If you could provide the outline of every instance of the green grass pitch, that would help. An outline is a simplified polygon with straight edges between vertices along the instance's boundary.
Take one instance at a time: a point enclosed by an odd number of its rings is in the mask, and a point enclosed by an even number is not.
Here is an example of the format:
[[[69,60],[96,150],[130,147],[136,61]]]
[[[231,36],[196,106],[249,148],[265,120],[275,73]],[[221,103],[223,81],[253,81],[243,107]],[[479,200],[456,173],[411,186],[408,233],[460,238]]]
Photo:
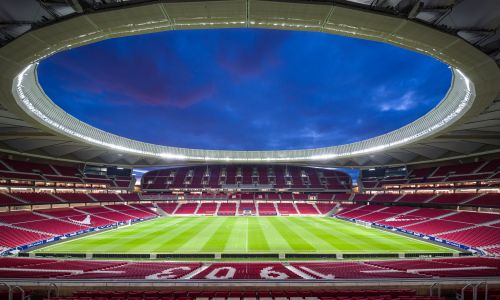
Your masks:
[[[346,252],[353,253],[417,252],[457,252],[452,249],[377,229],[364,227],[333,218],[319,217],[206,217],[164,217],[121,228],[66,241],[39,249],[34,252],[63,253],[209,253],[304,253],[308,252],[329,253]]]

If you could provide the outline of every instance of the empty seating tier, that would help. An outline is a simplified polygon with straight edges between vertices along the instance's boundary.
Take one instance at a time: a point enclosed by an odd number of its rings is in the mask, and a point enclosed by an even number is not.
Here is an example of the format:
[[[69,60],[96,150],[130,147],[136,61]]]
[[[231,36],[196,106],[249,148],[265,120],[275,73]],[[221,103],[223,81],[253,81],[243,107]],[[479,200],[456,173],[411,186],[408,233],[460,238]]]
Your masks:
[[[312,280],[375,279],[429,279],[434,276],[447,277],[495,277],[500,275],[500,259],[486,258],[413,259],[409,260],[355,261],[347,262],[294,262],[287,264],[276,262],[242,263],[207,263],[203,264],[190,262],[144,262],[68,260],[26,258],[0,258],[0,278],[10,278],[83,279],[118,280],[148,280],[152,281],[181,279],[190,280]]]
[[[402,191],[417,191],[421,190],[427,192],[433,189],[439,190],[443,189],[453,192],[460,189],[465,188],[469,191],[476,188],[478,192],[489,192],[491,187],[500,188],[500,176],[499,159],[494,160],[464,163],[447,164],[441,166],[409,168],[407,172],[399,172],[400,175],[395,176],[391,173],[387,174],[380,172],[376,174],[368,173],[362,173],[360,184],[364,190],[371,190],[379,192],[386,192],[390,191],[398,194]],[[479,205],[472,202],[466,202],[471,199],[464,195],[459,196],[441,197],[432,200],[431,203],[456,205],[465,203],[473,205]],[[420,197],[407,197],[395,201],[411,203],[427,202],[425,198]],[[385,198],[381,196],[375,196],[375,202],[392,202],[391,199]]]
[[[218,211],[217,214],[220,215],[224,216],[225,215],[235,215],[236,213],[237,204],[233,202],[229,203],[221,203]]]
[[[314,191],[333,191],[346,192],[350,191],[352,185],[350,176],[347,174],[338,170],[329,170],[305,167],[269,165],[269,166],[234,165],[220,166],[210,166],[204,166],[182,167],[159,170],[155,170],[145,173],[142,179],[141,186],[144,191],[155,191],[175,189],[181,190],[204,189],[211,189],[223,187],[233,187],[236,185],[253,185],[257,186],[261,185],[267,188],[298,190],[316,189]],[[241,193],[241,199],[253,200],[253,193]],[[297,194],[297,200],[306,200],[305,195]]]

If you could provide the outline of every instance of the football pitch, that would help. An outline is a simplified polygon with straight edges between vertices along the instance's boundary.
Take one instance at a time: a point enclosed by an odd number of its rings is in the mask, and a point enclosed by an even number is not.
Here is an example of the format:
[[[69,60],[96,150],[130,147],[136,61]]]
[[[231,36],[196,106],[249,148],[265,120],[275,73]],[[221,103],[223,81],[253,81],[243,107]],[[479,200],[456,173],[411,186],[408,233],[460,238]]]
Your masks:
[[[321,217],[204,217],[164,217],[120,228],[65,241],[35,250],[34,252],[57,253],[312,253],[419,253],[426,252],[431,253],[456,252],[455,250],[430,243],[377,229],[364,227],[333,218]]]

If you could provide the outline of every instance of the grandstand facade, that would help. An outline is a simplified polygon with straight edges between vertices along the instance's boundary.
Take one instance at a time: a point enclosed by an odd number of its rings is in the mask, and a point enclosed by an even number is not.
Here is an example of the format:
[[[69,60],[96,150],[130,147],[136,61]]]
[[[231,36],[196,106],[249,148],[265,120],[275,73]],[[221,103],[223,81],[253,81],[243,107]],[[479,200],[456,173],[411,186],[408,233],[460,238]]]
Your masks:
[[[48,241],[91,231],[164,216],[248,216],[316,216],[325,215],[394,230],[451,245],[463,249],[486,254],[496,254],[500,245],[499,182],[495,179],[500,170],[497,160],[407,170],[407,174],[374,179],[374,177],[360,178],[360,185],[365,193],[354,193],[350,176],[338,170],[280,165],[212,165],[159,169],[143,174],[140,193],[136,193],[130,187],[134,177],[90,174],[77,167],[2,159],[0,163],[4,166],[1,197],[3,212],[0,217],[4,226],[1,246],[6,253],[32,247]],[[457,183],[446,180],[457,176],[474,180]],[[425,185],[409,184],[415,177]],[[91,220],[84,223],[88,215]]]
[[[422,166],[399,168],[368,169],[360,174],[358,191],[349,175],[339,170],[288,165],[209,165],[163,168],[144,173],[139,186],[134,187],[135,178],[122,169],[89,166],[3,158],[0,162],[2,166],[0,228],[0,249],[5,258],[0,258],[0,278],[16,284],[35,281],[61,285],[63,295],[74,293],[62,287],[77,282],[97,280],[116,284],[116,291],[110,292],[95,288],[72,294],[75,299],[97,299],[120,295],[126,299],[132,297],[131,291],[120,288],[120,282],[156,282],[163,287],[163,291],[139,289],[132,293],[154,297],[228,297],[233,295],[284,297],[336,297],[350,292],[339,290],[318,290],[312,287],[318,283],[342,281],[358,285],[362,279],[364,288],[370,288],[380,279],[402,287],[410,280],[415,283],[416,290],[394,289],[392,299],[402,299],[399,293],[405,293],[418,300],[423,291],[418,287],[450,280],[456,283],[483,280],[493,285],[500,274],[500,261],[496,256],[500,254],[500,187],[497,179],[500,169],[497,159],[478,160],[471,163],[441,163],[432,167]],[[51,252],[49,247],[71,242],[75,238],[95,235],[166,218],[211,218],[215,216],[238,218],[331,218],[354,224],[361,228],[370,227],[449,247],[450,252],[378,252],[374,250],[364,253],[344,251],[317,253],[292,252],[222,253],[213,252],[187,253],[163,252],[121,254],[96,252]],[[225,290],[205,292],[190,288],[191,282],[214,282]],[[263,287],[246,292],[239,288],[227,290],[226,282],[247,282]],[[289,286],[270,293],[261,289],[272,281],[274,286]],[[186,285],[187,290],[177,291],[169,289],[170,281]],[[364,295],[383,295],[376,291],[361,290]],[[260,259],[269,260],[275,258],[276,262],[254,262]],[[473,292],[465,289],[463,293],[472,298]],[[148,262],[134,262],[138,258],[152,260]],[[306,286],[310,289],[306,292],[296,290]],[[301,261],[307,257],[321,261]],[[231,257],[238,262],[224,262]],[[373,257],[383,257],[387,260],[378,260]]]
[[[499,36],[495,28],[482,28],[487,20],[498,20],[499,6],[495,1],[456,1],[448,5],[438,1],[366,1],[318,2],[245,0],[195,1],[8,1],[0,3],[0,98],[0,299],[117,300],[389,300],[500,299],[500,101]],[[90,126],[65,112],[46,96],[37,80],[37,63],[52,54],[110,38],[157,31],[208,28],[243,28],[247,27],[315,31],[380,41],[426,54],[449,64],[454,79],[445,98],[435,108],[421,118],[390,133],[359,142],[322,148],[279,151],[225,151],[177,148],[127,139]],[[155,167],[143,175],[138,186],[132,168]],[[360,177],[353,179],[338,167],[360,168]]]

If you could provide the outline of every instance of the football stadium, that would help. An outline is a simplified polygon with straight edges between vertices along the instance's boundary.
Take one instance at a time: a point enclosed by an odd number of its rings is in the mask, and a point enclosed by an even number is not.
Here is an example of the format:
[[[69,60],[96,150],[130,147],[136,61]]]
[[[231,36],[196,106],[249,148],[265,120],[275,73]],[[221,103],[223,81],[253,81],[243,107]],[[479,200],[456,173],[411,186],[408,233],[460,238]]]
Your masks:
[[[185,0],[0,0],[0,300],[348,300],[500,300],[500,2],[496,0]]]

